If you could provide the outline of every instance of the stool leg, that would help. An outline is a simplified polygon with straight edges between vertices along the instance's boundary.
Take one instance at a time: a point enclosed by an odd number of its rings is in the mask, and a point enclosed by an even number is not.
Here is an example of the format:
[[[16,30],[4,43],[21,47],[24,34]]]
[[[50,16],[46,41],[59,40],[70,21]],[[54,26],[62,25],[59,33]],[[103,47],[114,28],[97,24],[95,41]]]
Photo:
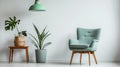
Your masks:
[[[14,49],[10,50],[12,51],[11,55],[12,53],[11,58],[12,56],[11,61],[12,63],[13,61],[13,57]]]
[[[28,49],[27,47],[26,49],[26,63],[30,62],[29,61]]]
[[[10,47],[9,54],[9,64],[11,61],[11,55],[12,51]]]

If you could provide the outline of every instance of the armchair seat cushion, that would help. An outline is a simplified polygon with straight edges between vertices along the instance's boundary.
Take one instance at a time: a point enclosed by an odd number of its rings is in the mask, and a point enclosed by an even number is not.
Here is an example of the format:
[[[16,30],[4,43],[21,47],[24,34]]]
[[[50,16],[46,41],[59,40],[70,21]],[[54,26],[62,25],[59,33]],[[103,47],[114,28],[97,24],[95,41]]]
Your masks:
[[[73,48],[80,49],[84,49],[89,47],[89,44],[76,44],[72,45],[73,44],[69,45],[70,49],[75,49]]]
[[[69,50],[78,51],[95,51],[97,50],[92,48],[88,47],[90,48],[80,49],[72,48]]]

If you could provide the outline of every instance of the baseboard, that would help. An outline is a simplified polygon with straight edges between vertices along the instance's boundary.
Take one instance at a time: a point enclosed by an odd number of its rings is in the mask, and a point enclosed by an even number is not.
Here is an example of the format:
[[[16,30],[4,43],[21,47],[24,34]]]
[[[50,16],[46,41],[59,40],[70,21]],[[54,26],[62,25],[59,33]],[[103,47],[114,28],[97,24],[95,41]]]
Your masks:
[[[65,60],[47,60],[46,63],[64,63],[69,64],[69,61]],[[98,63],[120,63],[120,61],[98,61]],[[19,63],[25,63],[27,61],[14,61],[12,62]],[[9,61],[0,61],[0,63],[9,63]],[[35,61],[31,61],[28,63],[37,63]],[[79,63],[79,61],[73,61],[73,63]],[[83,61],[84,64],[86,61]],[[95,61],[90,61],[93,62]]]

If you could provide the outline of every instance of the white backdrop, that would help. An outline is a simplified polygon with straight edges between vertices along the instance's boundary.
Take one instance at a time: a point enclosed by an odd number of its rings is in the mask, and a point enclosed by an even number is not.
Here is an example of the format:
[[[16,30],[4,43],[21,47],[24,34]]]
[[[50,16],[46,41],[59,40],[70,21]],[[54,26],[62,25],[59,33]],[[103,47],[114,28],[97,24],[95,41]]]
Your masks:
[[[7,20],[9,16],[15,16],[21,19],[20,29],[22,30],[26,30],[31,33],[34,34],[35,34],[34,27],[33,29],[32,23],[36,24],[39,28],[41,31],[47,24],[47,30],[49,30],[51,34],[47,40],[45,41],[51,41],[52,43],[51,45],[46,48],[48,52],[47,56],[47,60],[50,61],[54,61],[69,62],[71,54],[71,52],[68,47],[68,39],[71,38],[76,38],[76,29],[77,27],[90,28],[100,28],[102,29],[98,49],[96,52],[97,59],[100,61],[120,61],[120,34],[120,23],[119,18],[120,14],[119,8],[120,4],[119,0],[40,0],[41,3],[44,7],[45,5],[46,11],[44,12],[32,12],[28,11],[30,5],[31,6],[33,4],[34,0],[0,0],[0,61],[8,61],[9,50],[8,47],[9,46],[13,45],[13,41],[16,31],[5,31],[4,28],[4,21],[6,18]],[[35,56],[34,51],[35,47],[31,44],[28,38],[26,38],[26,43],[29,47],[29,52],[30,60],[31,62],[35,62]],[[16,50],[14,54],[14,61],[25,61],[25,54],[23,50]],[[76,54],[73,61],[74,63],[75,61],[79,62],[79,56],[80,55]],[[86,61],[87,59],[87,55],[84,55],[83,59]]]

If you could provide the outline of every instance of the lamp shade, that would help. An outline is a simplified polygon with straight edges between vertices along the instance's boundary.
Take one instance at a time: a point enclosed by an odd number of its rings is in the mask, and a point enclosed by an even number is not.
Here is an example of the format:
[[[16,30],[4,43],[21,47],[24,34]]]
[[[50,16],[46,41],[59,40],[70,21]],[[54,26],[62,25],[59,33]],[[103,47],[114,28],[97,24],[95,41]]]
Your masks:
[[[35,3],[31,6],[30,6],[29,10],[32,11],[45,11],[45,9],[40,3],[38,0],[35,0]]]

